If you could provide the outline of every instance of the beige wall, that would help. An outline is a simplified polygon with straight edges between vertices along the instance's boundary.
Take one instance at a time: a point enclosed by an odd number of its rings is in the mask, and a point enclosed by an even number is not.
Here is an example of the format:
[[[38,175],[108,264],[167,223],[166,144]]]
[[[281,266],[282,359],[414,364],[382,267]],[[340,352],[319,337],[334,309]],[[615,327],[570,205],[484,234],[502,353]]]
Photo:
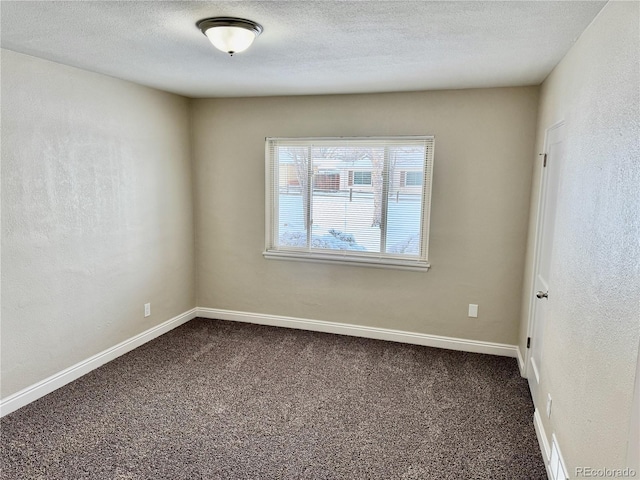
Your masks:
[[[517,343],[535,128],[538,99],[538,87],[359,95],[194,100],[192,104],[196,195],[197,296],[198,306],[314,319],[513,344]],[[307,263],[264,259],[265,192],[264,137],[405,135],[434,134],[436,139],[430,246],[431,271],[419,272]],[[468,303],[479,303],[479,319],[467,318]]]
[[[551,393],[553,400],[551,421],[542,413],[547,435],[555,434],[573,476],[575,467],[620,467],[625,465],[640,328],[640,172],[639,31],[640,4],[636,2],[610,2],[543,84],[538,125],[537,148],[542,152],[545,129],[563,119],[566,123],[565,157],[561,172],[550,283],[549,315],[543,340],[540,397],[534,400],[543,413],[547,393]],[[525,350],[529,299],[532,291],[531,277],[535,220],[532,216],[525,280],[520,347]],[[535,213],[541,168],[539,161],[536,166],[531,207]]]
[[[2,389],[3,398],[162,322],[195,306],[193,226],[188,99],[4,50],[2,56]],[[152,303],[152,316],[143,318],[143,303]]]

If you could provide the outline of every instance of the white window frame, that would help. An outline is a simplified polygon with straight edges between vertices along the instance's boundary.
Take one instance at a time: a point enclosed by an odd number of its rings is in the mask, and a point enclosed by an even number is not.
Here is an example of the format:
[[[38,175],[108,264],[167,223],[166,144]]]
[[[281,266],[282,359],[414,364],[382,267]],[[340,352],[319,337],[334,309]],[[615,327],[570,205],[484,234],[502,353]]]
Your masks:
[[[384,268],[389,268],[406,270],[427,271],[430,267],[428,256],[430,217],[434,154],[434,136],[419,136],[361,137],[311,137],[301,138],[267,137],[265,141],[265,249],[262,254],[267,259],[294,260],[299,261]],[[409,142],[423,141],[430,146],[426,149],[425,166],[425,173],[422,189],[421,243],[419,256],[415,257],[399,254],[368,252],[357,252],[346,250],[315,250],[310,247],[304,249],[292,247],[278,248],[276,240],[278,233],[272,227],[278,224],[278,195],[272,194],[274,188],[279,188],[278,169],[272,167],[271,149],[274,142],[288,143],[311,147],[314,142],[326,142],[343,143],[349,145],[358,142],[365,144],[386,142],[399,144],[404,141]],[[388,199],[389,178],[388,163],[386,157],[383,174],[386,178],[383,188],[383,197]],[[386,223],[386,210],[387,206],[383,206],[383,225],[381,234],[385,235]]]

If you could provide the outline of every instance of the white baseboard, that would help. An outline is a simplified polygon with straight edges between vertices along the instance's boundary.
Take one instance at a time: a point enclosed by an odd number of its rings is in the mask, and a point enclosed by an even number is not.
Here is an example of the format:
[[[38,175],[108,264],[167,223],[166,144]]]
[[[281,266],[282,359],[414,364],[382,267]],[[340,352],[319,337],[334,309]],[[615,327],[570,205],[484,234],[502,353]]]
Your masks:
[[[547,438],[539,411],[535,408],[534,414],[533,421],[536,434],[544,462],[547,475],[550,480],[553,478],[550,468],[550,461],[551,449]]]
[[[383,340],[469,352],[489,354],[517,358],[518,352],[518,346],[512,345],[433,335],[381,328],[299,318],[228,310],[197,307],[197,316],[212,319],[227,320],[281,327],[291,328]]]
[[[0,401],[0,417],[8,414],[77,379],[87,373],[128,352],[183,324],[196,317],[196,307],[168,320],[159,325],[137,335],[99,353],[64,370],[22,390]]]
[[[518,358],[519,364],[522,360],[517,346],[512,345],[425,334],[389,329],[291,317],[198,307],[181,314],[72,366],[16,393],[0,401],[0,418],[79,378],[83,375],[179,326],[197,317],[234,321],[354,336],[469,352],[488,354]]]

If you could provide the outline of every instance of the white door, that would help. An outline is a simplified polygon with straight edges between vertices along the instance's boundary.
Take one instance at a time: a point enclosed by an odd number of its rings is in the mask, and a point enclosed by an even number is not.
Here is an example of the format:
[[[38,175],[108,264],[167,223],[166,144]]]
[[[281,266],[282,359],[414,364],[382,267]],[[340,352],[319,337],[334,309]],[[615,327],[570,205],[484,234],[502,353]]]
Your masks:
[[[539,200],[536,239],[536,251],[533,290],[530,312],[529,340],[529,361],[527,367],[527,376],[534,401],[538,398],[537,394],[542,372],[540,370],[542,355],[543,338],[549,303],[553,301],[553,292],[552,287],[549,283],[549,276],[553,246],[553,239],[557,198],[558,194],[560,170],[563,154],[564,124],[560,123],[546,130],[545,147],[546,157],[543,161],[546,165],[543,170]]]

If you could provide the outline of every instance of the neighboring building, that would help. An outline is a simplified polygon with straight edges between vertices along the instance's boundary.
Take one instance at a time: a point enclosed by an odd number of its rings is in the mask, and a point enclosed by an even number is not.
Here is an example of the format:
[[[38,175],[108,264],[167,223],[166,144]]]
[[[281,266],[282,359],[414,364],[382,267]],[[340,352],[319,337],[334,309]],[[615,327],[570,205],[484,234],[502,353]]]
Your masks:
[[[313,171],[314,175],[314,190],[331,192],[344,191],[363,192],[361,193],[373,192],[376,175],[381,176],[382,172],[376,170],[370,159],[366,158],[355,160],[348,160],[332,158],[314,159]],[[424,179],[423,162],[423,152],[412,149],[407,151],[401,150],[395,152],[396,158],[391,162],[389,195],[407,194],[421,194]],[[281,193],[299,192],[300,184],[297,173],[297,169],[293,159],[284,156],[280,157],[278,174]]]

